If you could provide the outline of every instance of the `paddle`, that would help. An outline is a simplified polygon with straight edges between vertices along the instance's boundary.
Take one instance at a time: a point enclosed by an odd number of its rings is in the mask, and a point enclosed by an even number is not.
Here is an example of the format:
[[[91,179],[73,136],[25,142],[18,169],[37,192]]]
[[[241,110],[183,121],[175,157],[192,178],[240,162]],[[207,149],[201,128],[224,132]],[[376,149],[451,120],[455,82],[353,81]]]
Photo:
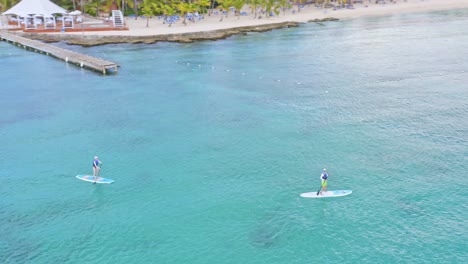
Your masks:
[[[321,185],[319,190],[318,190],[316,195],[318,196],[322,188],[322,187]]]
[[[103,163],[100,163],[99,169],[96,176],[95,175],[95,180],[93,184],[96,184],[97,180],[99,176],[100,171],[103,165]]]

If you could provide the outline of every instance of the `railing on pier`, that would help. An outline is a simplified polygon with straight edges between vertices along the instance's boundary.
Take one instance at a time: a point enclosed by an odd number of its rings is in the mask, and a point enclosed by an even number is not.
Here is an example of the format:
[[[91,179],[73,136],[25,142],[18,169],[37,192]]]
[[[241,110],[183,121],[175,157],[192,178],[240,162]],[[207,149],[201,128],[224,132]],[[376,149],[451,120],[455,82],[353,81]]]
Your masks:
[[[55,46],[38,41],[33,40],[9,33],[5,31],[0,31],[0,40],[8,42],[16,46],[37,52],[60,59],[68,63],[74,64],[82,68],[85,68],[105,74],[110,73],[116,73],[118,69],[118,65],[115,63],[101,59],[86,55],[75,52]]]

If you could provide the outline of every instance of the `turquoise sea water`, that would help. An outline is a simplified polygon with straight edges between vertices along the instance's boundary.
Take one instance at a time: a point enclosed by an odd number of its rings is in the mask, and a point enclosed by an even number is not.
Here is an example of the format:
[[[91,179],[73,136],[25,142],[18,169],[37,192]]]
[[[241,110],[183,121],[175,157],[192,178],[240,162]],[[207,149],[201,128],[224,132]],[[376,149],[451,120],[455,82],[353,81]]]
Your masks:
[[[0,42],[0,263],[376,263],[467,263],[468,190],[468,10],[456,11],[351,20],[233,37],[226,40],[187,44],[159,43],[152,45],[110,45],[90,48],[68,47],[122,64],[118,75],[106,77]],[[353,195],[334,199],[303,199],[298,194],[318,190],[320,172],[325,166],[330,172],[329,189],[353,189]],[[116,180],[113,185],[95,185],[76,180],[75,174],[90,173],[93,155],[98,155],[104,163],[101,175]]]

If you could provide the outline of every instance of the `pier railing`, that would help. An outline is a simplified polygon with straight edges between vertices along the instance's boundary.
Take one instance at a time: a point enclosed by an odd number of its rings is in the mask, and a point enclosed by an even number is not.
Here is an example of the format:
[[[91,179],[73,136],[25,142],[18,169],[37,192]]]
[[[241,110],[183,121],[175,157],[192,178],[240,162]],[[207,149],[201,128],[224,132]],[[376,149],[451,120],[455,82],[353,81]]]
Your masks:
[[[116,63],[108,61],[87,55],[75,52],[62,48],[38,41],[37,40],[33,40],[9,33],[5,31],[0,31],[0,40],[5,41],[21,48],[41,53],[46,55],[51,56],[64,61],[75,65],[79,67],[88,69],[99,72],[103,74],[113,73],[117,73],[118,67],[119,67]]]

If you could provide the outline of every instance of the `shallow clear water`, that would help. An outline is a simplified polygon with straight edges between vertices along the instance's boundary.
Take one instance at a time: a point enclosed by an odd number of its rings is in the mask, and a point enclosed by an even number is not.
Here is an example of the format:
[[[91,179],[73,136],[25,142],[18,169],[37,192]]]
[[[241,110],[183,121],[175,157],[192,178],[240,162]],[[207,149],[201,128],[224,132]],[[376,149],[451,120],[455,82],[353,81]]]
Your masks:
[[[67,47],[116,62],[122,66],[117,75],[105,77],[5,43],[0,43],[0,263],[227,263],[364,263],[463,263],[467,261],[468,174],[468,10],[351,20],[233,37],[226,40],[188,44],[160,43],[152,45],[111,45],[89,48]],[[329,189],[353,189],[353,195],[334,199],[303,199],[299,193],[318,190],[320,170],[325,167],[330,171]],[[104,164],[101,175],[117,181],[111,185],[94,185],[76,180],[75,174],[90,173],[93,155],[99,155]]]

